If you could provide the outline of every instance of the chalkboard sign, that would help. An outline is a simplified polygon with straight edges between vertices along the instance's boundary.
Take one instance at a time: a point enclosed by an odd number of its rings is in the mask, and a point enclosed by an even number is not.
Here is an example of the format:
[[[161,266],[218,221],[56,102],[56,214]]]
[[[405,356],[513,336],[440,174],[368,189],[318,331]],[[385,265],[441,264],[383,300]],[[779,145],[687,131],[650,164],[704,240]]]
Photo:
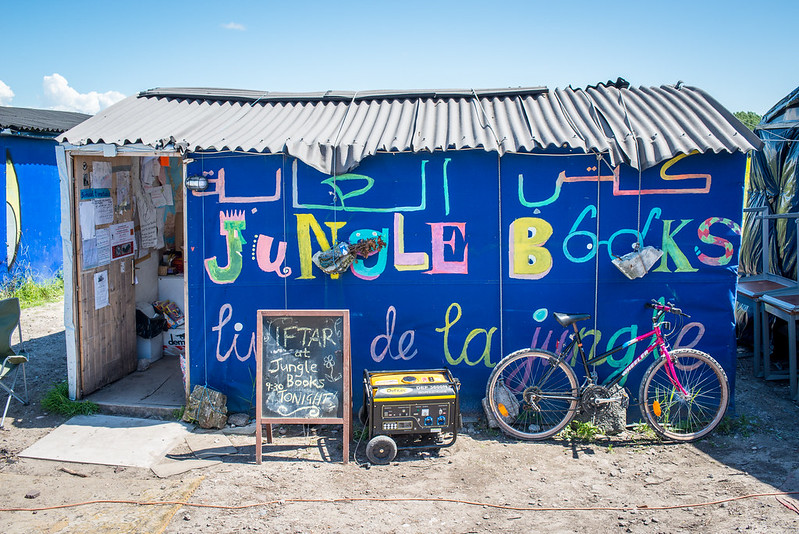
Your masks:
[[[263,425],[267,425],[267,441],[271,443],[271,423],[297,424],[344,424],[342,439],[345,464],[348,459],[351,411],[349,310],[258,310],[257,404],[256,461],[261,464],[262,443],[261,430]]]

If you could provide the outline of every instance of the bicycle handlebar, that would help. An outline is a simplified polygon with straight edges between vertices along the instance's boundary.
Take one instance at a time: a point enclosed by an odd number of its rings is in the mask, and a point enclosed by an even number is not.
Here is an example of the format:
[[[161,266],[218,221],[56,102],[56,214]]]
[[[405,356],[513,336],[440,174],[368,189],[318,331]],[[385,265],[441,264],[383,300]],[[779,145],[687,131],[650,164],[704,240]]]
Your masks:
[[[671,303],[667,303],[664,305],[654,300],[644,305],[648,308],[655,309],[659,311],[671,313],[673,314],[690,318],[690,315],[686,314],[679,308],[675,306]]]

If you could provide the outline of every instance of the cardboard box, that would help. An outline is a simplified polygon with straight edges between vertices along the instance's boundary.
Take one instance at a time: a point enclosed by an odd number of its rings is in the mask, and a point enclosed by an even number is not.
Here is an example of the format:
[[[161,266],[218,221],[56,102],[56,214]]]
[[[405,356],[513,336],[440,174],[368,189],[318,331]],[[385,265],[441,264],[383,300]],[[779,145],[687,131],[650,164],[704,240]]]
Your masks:
[[[170,329],[163,333],[163,352],[165,355],[178,356],[185,354],[185,327],[180,327],[176,328]]]

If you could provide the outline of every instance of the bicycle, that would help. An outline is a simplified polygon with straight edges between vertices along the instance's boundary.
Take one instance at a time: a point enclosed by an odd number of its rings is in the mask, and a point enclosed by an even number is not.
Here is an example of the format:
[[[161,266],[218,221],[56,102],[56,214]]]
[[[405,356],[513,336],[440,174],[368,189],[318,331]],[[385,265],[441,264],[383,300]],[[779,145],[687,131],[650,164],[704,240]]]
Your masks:
[[[577,323],[592,318],[589,314],[553,313],[554,317],[563,328],[574,327],[570,342],[558,354],[542,349],[523,349],[507,355],[494,368],[487,383],[486,396],[488,406],[502,431],[510,436],[525,440],[541,440],[556,435],[573,420],[579,410],[592,415],[597,415],[608,409],[611,403],[623,403],[627,398],[626,392],[618,384],[651,353],[657,357],[644,374],[638,396],[641,412],[650,426],[660,437],[682,442],[696,441],[710,433],[722,420],[729,402],[729,385],[726,374],[720,364],[708,354],[691,348],[669,349],[663,330],[672,327],[664,318],[666,312],[681,317],[691,317],[671,303],[662,304],[654,300],[644,305],[654,310],[652,330],[590,359],[586,358]],[[589,370],[589,366],[599,364],[612,354],[650,338],[649,346],[627,365],[612,374],[599,385],[596,373]],[[579,353],[585,375],[583,383],[579,386],[574,369],[576,354],[572,357],[571,366],[567,361],[572,352]]]

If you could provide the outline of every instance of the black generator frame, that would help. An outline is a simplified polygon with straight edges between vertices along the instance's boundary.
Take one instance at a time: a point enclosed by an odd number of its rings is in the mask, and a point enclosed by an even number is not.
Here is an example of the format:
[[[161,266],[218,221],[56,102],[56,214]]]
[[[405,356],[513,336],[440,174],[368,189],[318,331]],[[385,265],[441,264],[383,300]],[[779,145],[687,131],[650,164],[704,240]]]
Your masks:
[[[377,374],[426,373],[444,373],[447,378],[447,382],[439,382],[435,385],[451,386],[455,392],[455,398],[454,402],[455,412],[452,419],[452,437],[448,442],[436,443],[423,443],[412,445],[397,446],[397,449],[405,450],[418,449],[437,449],[449,447],[455,443],[461,423],[460,402],[460,381],[453,376],[449,369],[445,368],[438,369],[412,369],[371,371],[364,369],[363,382],[364,397],[360,415],[361,422],[369,429],[369,439],[379,436],[435,436],[440,437],[446,432],[395,432],[375,428],[375,418],[373,417],[375,408],[373,389],[397,387],[399,384],[371,385],[370,376]],[[421,386],[424,384],[401,384],[402,387],[412,388]]]

